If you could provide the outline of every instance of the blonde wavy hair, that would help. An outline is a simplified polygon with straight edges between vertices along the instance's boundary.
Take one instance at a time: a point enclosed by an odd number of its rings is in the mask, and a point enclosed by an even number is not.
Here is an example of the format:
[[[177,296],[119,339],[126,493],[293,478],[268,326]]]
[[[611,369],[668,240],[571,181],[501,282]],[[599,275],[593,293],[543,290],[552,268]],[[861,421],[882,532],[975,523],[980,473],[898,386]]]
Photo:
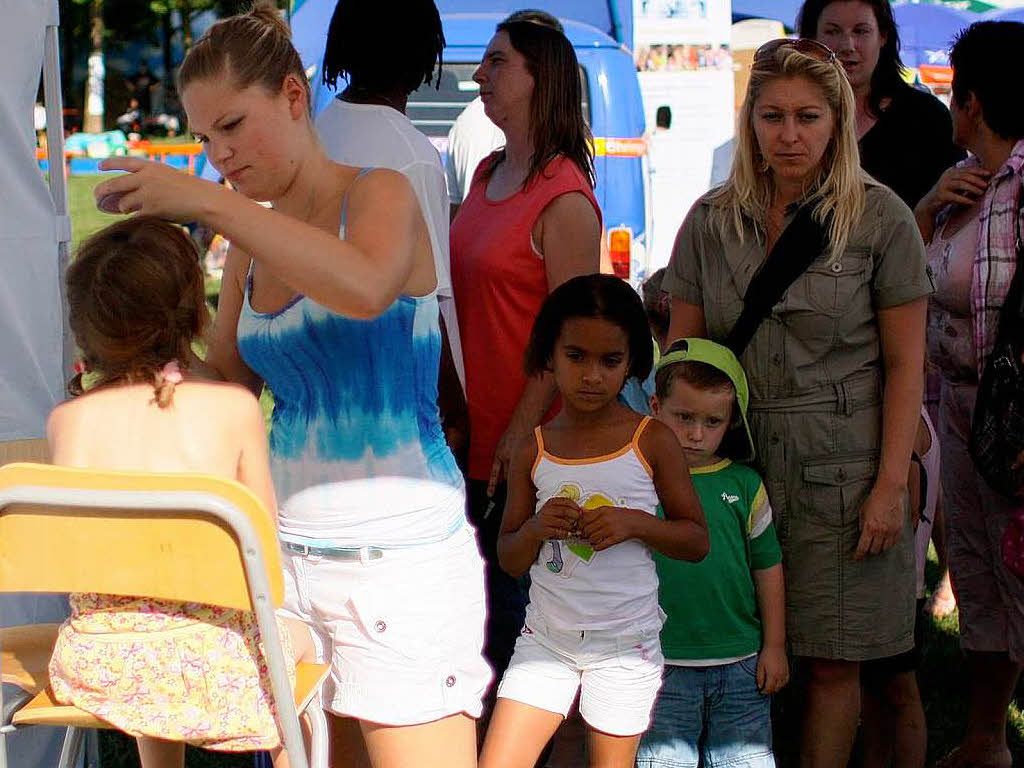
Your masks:
[[[732,227],[742,242],[744,235],[743,218],[747,217],[756,223],[760,232],[766,229],[768,215],[776,190],[772,173],[758,146],[753,124],[754,109],[763,88],[777,79],[803,78],[821,88],[834,119],[834,133],[822,158],[819,172],[806,189],[804,199],[814,201],[814,220],[823,222],[832,214],[828,232],[832,260],[842,253],[852,231],[861,217],[865,204],[865,184],[874,182],[861,168],[854,120],[855,104],[853,92],[838,62],[821,61],[788,46],[782,46],[775,51],[757,58],[752,66],[746,95],[738,121],[732,169],[726,182],[709,193],[706,198],[711,206],[711,219],[724,234]]]

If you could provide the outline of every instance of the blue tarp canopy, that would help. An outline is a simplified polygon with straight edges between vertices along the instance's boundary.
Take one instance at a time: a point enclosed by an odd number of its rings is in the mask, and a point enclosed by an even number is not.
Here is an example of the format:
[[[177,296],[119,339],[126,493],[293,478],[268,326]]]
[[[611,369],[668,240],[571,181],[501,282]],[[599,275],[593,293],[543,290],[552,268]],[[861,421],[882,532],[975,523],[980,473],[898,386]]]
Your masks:
[[[948,52],[957,33],[979,18],[976,14],[937,4],[901,4],[893,6],[901,42],[901,56],[905,65],[912,67],[924,65],[948,66]]]

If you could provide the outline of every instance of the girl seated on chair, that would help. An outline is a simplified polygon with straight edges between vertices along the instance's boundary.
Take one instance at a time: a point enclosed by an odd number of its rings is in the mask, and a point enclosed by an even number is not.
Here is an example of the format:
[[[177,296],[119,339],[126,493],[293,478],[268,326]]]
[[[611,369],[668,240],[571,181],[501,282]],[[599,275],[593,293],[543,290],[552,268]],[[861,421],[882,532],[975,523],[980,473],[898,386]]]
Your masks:
[[[185,374],[191,346],[201,334],[208,318],[203,278],[194,244],[178,226],[144,215],[109,226],[84,243],[66,276],[71,327],[86,367],[68,384],[72,399],[54,408],[46,431],[54,464],[102,470],[161,472],[200,472],[235,479],[253,491],[276,521],[276,503],[270,475],[263,413],[256,398],[242,386],[194,379]],[[184,743],[226,751],[274,749],[280,745],[267,670],[254,613],[205,605],[96,594],[72,594],[70,618],[63,624],[49,668],[55,700],[73,705],[137,737],[143,768],[183,766]],[[302,622],[281,620],[280,632],[291,679],[296,661],[313,658],[311,635]]]

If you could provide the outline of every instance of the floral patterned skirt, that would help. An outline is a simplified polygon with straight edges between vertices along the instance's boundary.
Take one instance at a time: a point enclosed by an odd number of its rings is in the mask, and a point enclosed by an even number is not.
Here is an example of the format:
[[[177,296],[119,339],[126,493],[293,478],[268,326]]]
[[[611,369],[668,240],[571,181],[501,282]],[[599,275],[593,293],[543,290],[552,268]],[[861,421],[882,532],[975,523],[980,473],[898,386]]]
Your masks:
[[[71,595],[72,616],[62,625],[50,664],[51,684],[56,701],[73,705],[131,735],[181,741],[209,749],[236,751],[272,749],[280,744],[272,701],[268,668],[259,636],[255,614],[211,606],[89,594]],[[289,676],[294,687],[294,657],[287,628],[279,621],[279,629]]]

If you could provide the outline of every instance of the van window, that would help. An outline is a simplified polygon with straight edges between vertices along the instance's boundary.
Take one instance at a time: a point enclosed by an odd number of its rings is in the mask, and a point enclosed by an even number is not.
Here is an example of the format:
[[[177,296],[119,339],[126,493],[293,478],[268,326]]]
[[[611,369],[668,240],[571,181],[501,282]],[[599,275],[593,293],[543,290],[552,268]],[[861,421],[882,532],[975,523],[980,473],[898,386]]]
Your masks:
[[[440,87],[436,89],[433,84],[424,84],[410,95],[407,104],[407,115],[416,127],[428,137],[446,137],[456,119],[462,111],[478,94],[479,86],[471,79],[478,63],[453,63],[445,62],[442,69]],[[580,66],[579,71],[583,97],[582,103],[584,119],[590,124],[591,119],[588,82],[585,70]]]

